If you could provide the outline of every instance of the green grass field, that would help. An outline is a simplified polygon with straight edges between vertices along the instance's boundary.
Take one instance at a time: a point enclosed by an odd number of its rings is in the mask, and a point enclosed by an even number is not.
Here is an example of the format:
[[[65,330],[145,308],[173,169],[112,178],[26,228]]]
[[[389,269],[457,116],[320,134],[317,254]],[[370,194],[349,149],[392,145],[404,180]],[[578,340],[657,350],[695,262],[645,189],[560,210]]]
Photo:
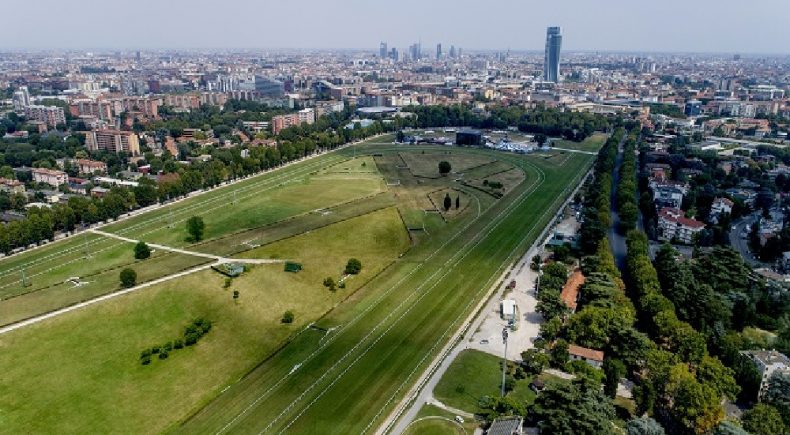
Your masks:
[[[491,396],[499,396],[501,380],[501,358],[482,352],[474,350],[465,350],[458,355],[434,389],[434,396],[446,405],[472,413],[479,412],[478,402],[480,398],[486,395]],[[529,387],[530,379],[522,379],[516,381],[516,387],[508,394],[516,399],[530,403],[534,400],[535,394]]]
[[[463,426],[453,420],[442,417],[427,417],[414,422],[405,430],[404,434],[409,435],[448,435],[465,434],[467,433]]]
[[[542,164],[542,159],[497,154],[527,171],[526,182],[476,216],[449,225],[431,236],[431,240],[416,247],[346,304],[341,305],[318,323],[322,328],[335,328],[325,341],[316,347],[298,337],[287,347],[306,350],[275,355],[181,426],[179,433],[247,433],[276,432],[357,433],[371,430],[383,419],[477,301],[485,292],[503,266],[525,250],[549,220],[574,182],[592,162],[592,158],[579,155],[570,156],[563,166]],[[377,153],[397,152],[403,148],[374,147]],[[471,149],[469,153],[493,154]]]
[[[577,142],[565,140],[553,140],[554,147],[571,149],[583,151],[596,152],[600,149],[607,138],[607,135],[600,133],[595,133],[580,142]]]
[[[0,335],[0,369],[5,374],[0,389],[0,423],[7,432],[160,432],[208,433],[229,432],[359,433],[375,427],[389,412],[504,268],[529,246],[592,162],[591,155],[520,156],[475,149],[451,149],[459,167],[473,168],[497,160],[524,173],[522,182],[500,199],[463,186],[452,177],[423,178],[412,176],[399,155],[421,156],[416,165],[435,168],[446,147],[365,145],[321,156],[113,224],[108,230],[129,237],[184,247],[183,219],[201,214],[207,222],[207,240],[188,249],[246,257],[295,259],[305,266],[299,274],[284,273],[281,265],[257,266],[234,281],[230,289],[222,289],[223,276],[211,271],[199,272]],[[216,326],[199,344],[145,368],[136,360],[142,348],[174,338],[192,318],[201,316],[212,320]],[[439,214],[423,212],[429,193],[448,188],[465,189],[467,207],[445,222]],[[0,262],[0,268],[47,261],[46,255],[80,256],[78,240],[68,240]],[[363,260],[363,273],[346,280],[346,288],[331,292],[320,284],[326,276],[340,278],[345,261],[352,256]],[[178,265],[152,259],[138,267],[150,276],[161,276]],[[296,314],[296,323],[283,326],[279,318],[286,309]],[[409,219],[420,220],[426,230],[406,232]],[[43,302],[58,299],[39,290]],[[104,263],[97,255],[94,267],[104,270]],[[240,299],[234,303],[231,290],[240,290]],[[14,298],[0,302],[1,311]],[[108,280],[104,292],[113,290]]]

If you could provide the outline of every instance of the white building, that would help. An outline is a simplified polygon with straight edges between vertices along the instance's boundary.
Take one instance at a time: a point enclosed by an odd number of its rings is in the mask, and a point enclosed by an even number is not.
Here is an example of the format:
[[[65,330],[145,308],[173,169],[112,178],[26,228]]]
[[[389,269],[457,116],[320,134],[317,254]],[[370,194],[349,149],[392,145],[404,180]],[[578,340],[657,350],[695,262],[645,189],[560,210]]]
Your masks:
[[[658,236],[659,240],[668,240],[666,241],[676,240],[686,244],[691,244],[694,240],[694,235],[705,229],[705,224],[694,219],[686,218],[683,211],[677,208],[673,208],[663,207],[658,214]]]
[[[517,306],[515,300],[510,299],[506,299],[501,301],[500,305],[501,311],[501,315],[502,319],[508,321],[514,321],[517,317]]]
[[[734,203],[727,198],[718,197],[714,199],[711,208],[710,217],[713,222],[718,222],[718,218],[722,215],[727,214],[731,214]]]
[[[741,353],[750,358],[761,376],[760,389],[759,387],[758,399],[761,399],[767,390],[769,377],[776,372],[785,373],[790,374],[790,358],[780,352],[773,350],[761,350],[759,351],[742,351]]]
[[[591,349],[571,344],[568,347],[568,351],[570,359],[583,361],[595,368],[601,368],[604,358],[604,353],[603,351]]]
[[[31,170],[33,181],[40,183],[44,183],[57,187],[68,182],[68,176],[65,172],[47,169],[45,168],[35,168]]]

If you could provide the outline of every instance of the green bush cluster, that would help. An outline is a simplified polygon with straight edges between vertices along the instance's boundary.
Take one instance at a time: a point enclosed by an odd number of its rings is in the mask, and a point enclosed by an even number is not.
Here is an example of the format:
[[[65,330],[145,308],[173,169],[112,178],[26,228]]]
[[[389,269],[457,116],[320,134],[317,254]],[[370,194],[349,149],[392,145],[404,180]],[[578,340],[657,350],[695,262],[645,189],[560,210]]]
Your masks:
[[[143,365],[149,365],[154,357],[158,357],[161,360],[168,359],[170,351],[182,349],[186,346],[191,346],[195,344],[207,333],[211,330],[212,326],[211,321],[200,318],[194,320],[184,329],[183,338],[179,338],[172,341],[169,341],[162,345],[156,345],[144,350],[140,354],[140,363]]]

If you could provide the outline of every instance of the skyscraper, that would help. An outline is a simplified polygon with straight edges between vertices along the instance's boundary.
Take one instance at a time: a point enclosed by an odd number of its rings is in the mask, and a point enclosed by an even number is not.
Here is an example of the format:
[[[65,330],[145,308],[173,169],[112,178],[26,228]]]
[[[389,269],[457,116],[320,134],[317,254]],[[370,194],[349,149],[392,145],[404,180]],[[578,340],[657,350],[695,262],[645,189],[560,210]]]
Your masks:
[[[386,58],[388,55],[387,43],[385,42],[381,42],[380,45],[379,53],[379,57],[382,59]]]
[[[442,44],[440,43],[438,43],[436,49],[436,60],[440,60],[442,55]]]
[[[561,27],[548,27],[545,47],[544,68],[544,80],[557,83],[559,81],[560,61],[560,54],[562,42]]]

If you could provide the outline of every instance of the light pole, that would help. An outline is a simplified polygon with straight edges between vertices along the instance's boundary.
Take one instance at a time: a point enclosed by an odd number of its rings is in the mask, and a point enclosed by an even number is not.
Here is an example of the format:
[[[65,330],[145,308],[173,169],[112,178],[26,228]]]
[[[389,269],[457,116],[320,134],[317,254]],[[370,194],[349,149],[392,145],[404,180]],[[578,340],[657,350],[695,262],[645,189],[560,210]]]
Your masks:
[[[504,327],[502,331],[502,335],[504,346],[504,350],[502,366],[502,373],[501,392],[501,396],[504,397],[505,395],[505,381],[506,377],[507,361],[506,357],[507,353],[507,346],[508,332],[507,327]]]

